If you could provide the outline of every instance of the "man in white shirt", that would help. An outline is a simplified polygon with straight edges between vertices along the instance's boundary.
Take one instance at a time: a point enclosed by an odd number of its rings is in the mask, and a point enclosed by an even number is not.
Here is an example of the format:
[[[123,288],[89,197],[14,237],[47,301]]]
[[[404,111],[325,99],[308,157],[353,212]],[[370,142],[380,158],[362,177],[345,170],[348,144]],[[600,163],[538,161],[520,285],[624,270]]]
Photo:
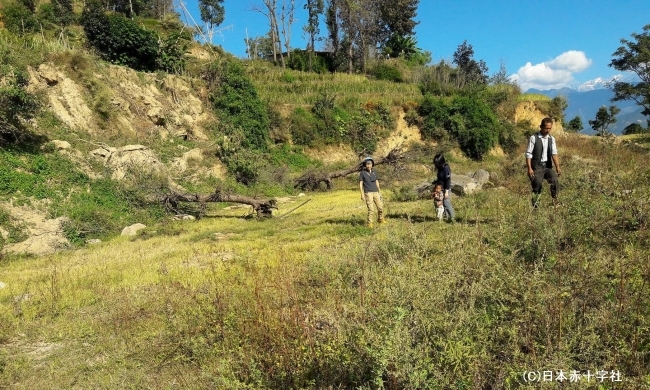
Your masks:
[[[547,117],[542,120],[540,127],[540,131],[530,137],[526,153],[528,176],[531,181],[532,190],[533,194],[532,199],[532,204],[534,208],[538,207],[540,197],[542,190],[543,180],[547,180],[550,184],[550,189],[551,195],[555,204],[557,202],[558,182],[558,178],[561,174],[561,170],[559,164],[557,147],[555,139],[550,133],[553,125],[553,120]],[[552,170],[555,165],[555,171]]]

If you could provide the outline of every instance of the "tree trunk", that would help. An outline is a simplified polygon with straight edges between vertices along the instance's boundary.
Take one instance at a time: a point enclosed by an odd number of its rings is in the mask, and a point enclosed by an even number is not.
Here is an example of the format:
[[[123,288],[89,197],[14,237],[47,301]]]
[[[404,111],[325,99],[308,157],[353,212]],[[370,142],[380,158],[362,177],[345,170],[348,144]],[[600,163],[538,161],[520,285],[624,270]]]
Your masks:
[[[216,189],[214,193],[210,194],[181,194],[174,191],[164,196],[161,200],[164,206],[170,211],[177,212],[178,203],[183,202],[200,203],[203,210],[206,203],[215,202],[225,202],[247,204],[252,206],[258,218],[267,217],[272,217],[272,209],[277,209],[276,202],[274,199],[258,199],[236,194],[224,194],[220,189]]]
[[[346,176],[361,171],[364,167],[364,163],[360,163],[347,169],[331,172],[320,173],[316,172],[311,172],[304,175],[295,180],[294,188],[300,188],[303,190],[310,190],[312,191],[318,189],[321,183],[325,183],[327,191],[333,189],[333,179]],[[402,169],[401,163],[405,158],[402,147],[398,146],[390,151],[386,156],[375,161],[375,166],[384,164],[392,166],[398,169]]]

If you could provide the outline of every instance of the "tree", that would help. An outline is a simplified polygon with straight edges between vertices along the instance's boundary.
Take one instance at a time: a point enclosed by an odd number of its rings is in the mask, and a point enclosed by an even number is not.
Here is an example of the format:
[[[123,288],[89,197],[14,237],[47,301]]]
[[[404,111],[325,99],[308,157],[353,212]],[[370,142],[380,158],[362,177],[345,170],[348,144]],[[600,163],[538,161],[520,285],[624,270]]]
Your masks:
[[[600,107],[596,115],[595,120],[590,120],[588,121],[593,130],[597,133],[598,136],[606,136],[611,134],[608,129],[609,125],[616,123],[618,121],[615,117],[621,110],[616,106],[613,105],[609,107],[609,111],[605,106]]]
[[[644,134],[648,132],[649,130],[644,128],[638,123],[632,123],[624,128],[622,132],[623,135],[638,134]]]
[[[225,10],[222,4],[224,0],[199,0],[199,5],[200,17],[202,21],[208,25],[208,34],[210,38],[210,43],[212,43],[212,32],[214,31],[214,27],[216,27],[223,23],[225,16]]]
[[[567,125],[566,130],[570,132],[575,132],[575,133],[579,132],[584,129],[582,121],[580,116],[577,116],[570,120]]]
[[[58,24],[62,26],[67,26],[73,23],[74,19],[73,6],[71,0],[52,0],[51,4],[52,4],[55,19]]]
[[[549,103],[548,110],[548,115],[552,118],[561,123],[564,123],[564,112],[568,107],[568,102],[566,97],[562,95],[558,95],[552,99]]]
[[[312,69],[312,65],[315,46],[315,37],[320,33],[319,24],[319,15],[323,14],[325,5],[324,4],[324,0],[308,0],[304,6],[304,7],[308,12],[308,23],[303,27],[303,31],[309,34],[309,38],[307,50],[309,51],[309,63],[308,68],[311,73]]]
[[[379,0],[379,10],[381,15],[381,19],[392,35],[397,35],[401,37],[406,37],[414,35],[414,27],[420,23],[413,19],[416,17],[419,0]]]
[[[505,63],[502,59],[500,62],[500,67],[499,71],[494,74],[489,80],[489,84],[495,86],[501,86],[514,87],[519,85],[515,81],[511,80],[508,76],[507,69]]]
[[[386,43],[386,48],[385,46],[384,52],[392,58],[396,58],[402,56],[407,59],[410,59],[412,56],[421,51],[417,46],[417,40],[410,36],[404,36],[394,33]]]
[[[280,36],[278,24],[277,9],[277,0],[262,0],[264,7],[256,4],[252,4],[250,10],[256,12],[263,14],[269,20],[270,34],[272,42],[273,54],[273,60],[277,62],[278,52],[279,51],[282,67],[286,67],[285,61],[282,55],[282,45],[280,40]]]
[[[469,84],[479,83],[480,84],[487,84],[488,78],[487,74],[488,68],[486,64],[483,60],[477,61],[473,59],[474,51],[471,44],[468,45],[466,39],[457,49],[453,55],[453,59],[452,63],[457,65],[461,74],[464,78],[464,81]]]
[[[650,116],[650,24],[643,27],[643,33],[639,34],[633,33],[634,41],[629,41],[625,39],[621,39],[622,46],[617,49],[613,54],[614,58],[609,65],[609,66],[621,71],[627,71],[635,73],[641,81],[635,84],[621,81],[617,81],[613,83],[613,91],[615,95],[612,101],[633,100],[638,105],[643,107],[642,114],[646,116]]]
[[[290,58],[291,52],[291,47],[290,43],[291,37],[291,27],[295,22],[295,0],[289,0],[289,4],[287,7],[287,0],[283,0],[280,16],[280,18],[282,25],[282,34],[284,38],[285,48],[287,57]]]
[[[273,58],[273,46],[272,39],[269,32],[266,36],[245,39],[246,44],[247,48],[247,53],[250,59],[256,60],[259,59],[266,59],[268,60]]]

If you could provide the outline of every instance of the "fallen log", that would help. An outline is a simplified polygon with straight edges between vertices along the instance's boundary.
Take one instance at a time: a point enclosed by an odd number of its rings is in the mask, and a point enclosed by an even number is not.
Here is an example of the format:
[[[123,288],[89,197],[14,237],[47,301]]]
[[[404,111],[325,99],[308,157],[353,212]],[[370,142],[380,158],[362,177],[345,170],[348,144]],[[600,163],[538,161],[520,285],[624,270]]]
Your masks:
[[[346,176],[356,172],[360,172],[364,167],[364,163],[361,162],[347,169],[331,172],[310,172],[300,177],[295,180],[294,188],[299,188],[312,191],[318,189],[321,183],[325,183],[327,191],[333,189],[333,179]],[[405,158],[402,146],[400,145],[389,152],[386,156],[375,161],[374,166],[385,164],[397,169],[403,169],[401,163]]]
[[[251,197],[235,194],[225,193],[217,188],[213,194],[184,194],[172,191],[162,197],[162,202],[166,209],[174,212],[178,212],[178,203],[182,202],[199,203],[201,208],[201,214],[203,214],[206,207],[206,203],[215,202],[222,202],[246,204],[252,206],[258,218],[268,217],[272,217],[272,209],[277,209],[276,203],[276,199],[260,199],[256,197]]]

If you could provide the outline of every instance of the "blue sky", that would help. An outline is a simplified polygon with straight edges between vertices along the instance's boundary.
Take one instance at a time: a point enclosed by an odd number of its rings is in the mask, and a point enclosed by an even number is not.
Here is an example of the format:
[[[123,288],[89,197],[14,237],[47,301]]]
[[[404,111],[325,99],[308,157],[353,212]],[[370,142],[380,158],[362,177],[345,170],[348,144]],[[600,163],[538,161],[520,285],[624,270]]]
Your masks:
[[[650,0],[565,0],[529,1],[451,0],[421,0],[416,19],[421,22],[416,28],[416,37],[420,48],[432,52],[435,63],[441,59],[450,60],[457,47],[465,40],[474,47],[475,59],[483,59],[487,64],[490,74],[498,71],[501,60],[505,62],[508,71],[520,84],[524,90],[532,87],[543,90],[567,86],[574,87],[599,77],[608,78],[620,73],[607,66],[612,58],[612,54],[620,45],[620,39],[629,38],[632,32],[641,33],[643,25],[650,24]],[[239,57],[246,57],[244,40],[247,29],[249,37],[262,36],[268,31],[268,22],[263,15],[249,11],[251,4],[261,4],[261,0],[225,0],[226,18],[221,27],[233,26],[223,32],[223,36],[215,36],[212,42]],[[292,47],[305,48],[302,26],[306,23],[306,13],[301,8],[292,35]],[[187,7],[199,23],[197,0],[184,0]],[[321,34],[326,35],[326,27],[321,25]]]

